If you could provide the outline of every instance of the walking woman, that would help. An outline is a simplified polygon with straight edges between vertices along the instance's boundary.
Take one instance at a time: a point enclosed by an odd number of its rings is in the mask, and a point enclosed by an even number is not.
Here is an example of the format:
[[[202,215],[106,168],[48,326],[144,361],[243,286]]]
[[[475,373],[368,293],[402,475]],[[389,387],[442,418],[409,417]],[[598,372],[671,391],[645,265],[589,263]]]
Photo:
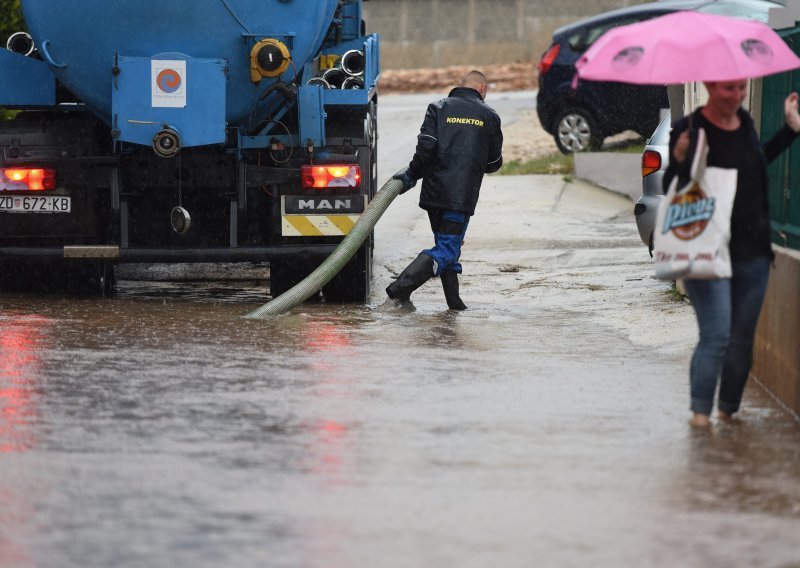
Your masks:
[[[767,164],[790,146],[800,131],[797,93],[792,93],[785,99],[784,110],[786,125],[764,144],[760,144],[752,119],[741,107],[747,93],[747,80],[705,83],[709,96],[707,104],[694,112],[691,118],[692,128],[705,128],[709,147],[708,166],[738,170],[737,191],[732,212],[730,249],[733,275],[728,279],[702,280],[685,280],[685,286],[695,311],[699,329],[699,342],[692,357],[690,370],[691,410],[693,414],[690,425],[708,427],[718,381],[719,391],[717,406],[719,419],[729,420],[739,409],[751,366],[755,331],[767,286],[770,263],[772,259],[768,207]],[[675,176],[691,163],[688,116],[674,123],[670,139],[670,164],[664,176],[664,190]]]

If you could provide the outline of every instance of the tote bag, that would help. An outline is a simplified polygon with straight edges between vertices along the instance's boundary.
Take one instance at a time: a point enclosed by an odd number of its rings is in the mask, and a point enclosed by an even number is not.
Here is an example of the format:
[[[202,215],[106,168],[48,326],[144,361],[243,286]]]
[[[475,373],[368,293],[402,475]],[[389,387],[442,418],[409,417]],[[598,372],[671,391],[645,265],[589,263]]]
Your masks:
[[[673,179],[664,198],[658,206],[653,239],[656,277],[663,280],[728,278],[732,275],[729,249],[731,216],[738,178],[738,170],[707,166],[708,146],[705,132],[701,127],[698,131],[698,139],[692,164],[689,182],[679,189],[678,175]]]

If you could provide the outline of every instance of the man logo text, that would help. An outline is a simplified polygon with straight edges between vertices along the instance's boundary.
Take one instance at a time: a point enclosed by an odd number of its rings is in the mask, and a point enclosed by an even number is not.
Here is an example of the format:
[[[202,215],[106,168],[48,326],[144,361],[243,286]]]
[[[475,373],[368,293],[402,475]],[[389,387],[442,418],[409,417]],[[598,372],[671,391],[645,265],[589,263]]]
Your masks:
[[[331,200],[324,199],[322,200],[300,200],[297,207],[301,210],[323,211],[324,210],[332,211],[347,210],[351,209],[351,199],[336,199],[331,202]]]

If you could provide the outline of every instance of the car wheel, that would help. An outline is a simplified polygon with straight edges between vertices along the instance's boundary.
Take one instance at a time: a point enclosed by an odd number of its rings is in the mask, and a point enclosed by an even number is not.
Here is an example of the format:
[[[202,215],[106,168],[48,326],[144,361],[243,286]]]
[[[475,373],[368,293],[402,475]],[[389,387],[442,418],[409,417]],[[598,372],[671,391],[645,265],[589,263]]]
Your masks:
[[[575,108],[570,108],[563,111],[557,119],[554,138],[560,151],[565,154],[599,149],[602,143],[602,139],[595,120],[586,110]]]

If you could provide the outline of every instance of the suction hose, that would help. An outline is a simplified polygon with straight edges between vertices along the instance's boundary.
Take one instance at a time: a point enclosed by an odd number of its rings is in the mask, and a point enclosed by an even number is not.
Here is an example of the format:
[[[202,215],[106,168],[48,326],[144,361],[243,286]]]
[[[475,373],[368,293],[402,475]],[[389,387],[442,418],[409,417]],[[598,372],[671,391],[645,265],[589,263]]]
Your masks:
[[[395,179],[390,179],[373,198],[350,232],[323,263],[306,278],[284,293],[276,298],[244,316],[247,319],[262,319],[287,312],[320,291],[347,263],[354,255],[367,238],[372,230],[393,200],[397,197],[402,189],[402,182]]]

